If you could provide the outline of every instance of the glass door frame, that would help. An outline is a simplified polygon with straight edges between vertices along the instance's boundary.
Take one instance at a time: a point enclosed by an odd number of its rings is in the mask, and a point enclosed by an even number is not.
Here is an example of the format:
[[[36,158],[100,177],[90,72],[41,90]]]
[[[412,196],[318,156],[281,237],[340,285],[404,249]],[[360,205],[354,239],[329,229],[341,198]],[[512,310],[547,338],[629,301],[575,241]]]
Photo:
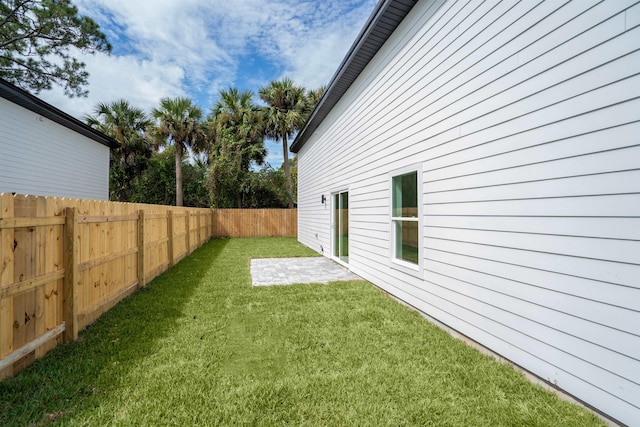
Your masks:
[[[336,261],[347,266],[349,265],[349,188],[331,192],[331,258]],[[345,216],[343,205],[344,201],[343,197],[346,197],[346,218]],[[343,240],[345,233],[344,232],[346,227],[346,239]],[[341,220],[346,219],[346,224]]]

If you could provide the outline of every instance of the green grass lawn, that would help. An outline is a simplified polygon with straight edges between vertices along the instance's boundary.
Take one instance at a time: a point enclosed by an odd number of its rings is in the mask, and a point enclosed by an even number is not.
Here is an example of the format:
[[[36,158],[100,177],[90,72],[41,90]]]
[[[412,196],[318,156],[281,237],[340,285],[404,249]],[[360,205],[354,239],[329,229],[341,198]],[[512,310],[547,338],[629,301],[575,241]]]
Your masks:
[[[463,344],[365,282],[251,288],[250,283],[249,258],[307,256],[314,254],[290,238],[216,240],[209,242],[184,261],[123,302],[82,333],[80,342],[61,346],[14,378],[0,383],[0,425],[180,425],[294,425],[577,426],[602,425],[596,417],[528,382],[521,374]]]

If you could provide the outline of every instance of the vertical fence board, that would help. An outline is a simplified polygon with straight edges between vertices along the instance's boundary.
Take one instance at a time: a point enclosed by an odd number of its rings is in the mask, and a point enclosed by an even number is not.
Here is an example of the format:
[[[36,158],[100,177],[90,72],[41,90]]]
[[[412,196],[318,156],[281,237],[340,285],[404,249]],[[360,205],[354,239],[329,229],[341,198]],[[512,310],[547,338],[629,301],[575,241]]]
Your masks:
[[[21,282],[32,277],[32,274],[28,271],[30,266],[30,255],[32,239],[31,233],[32,227],[20,227],[15,229],[14,238],[14,282]],[[13,296],[13,324],[14,328],[13,335],[13,348],[16,349],[21,347],[27,343],[27,331],[29,319],[28,306],[28,300],[32,291],[30,291]],[[33,216],[29,213],[28,196],[18,196],[15,198],[14,213],[16,217],[29,217]],[[27,357],[14,363],[14,371],[21,371],[26,365]]]
[[[70,207],[66,209],[66,219],[64,237],[65,246],[64,249],[65,273],[63,291],[63,312],[65,324],[65,341],[75,341],[78,336],[78,321],[77,317],[78,311],[78,297],[76,281],[78,278],[78,226],[77,222],[78,210],[76,207]]]
[[[44,295],[39,292],[41,287],[39,286],[31,291],[25,293],[25,341],[22,345],[27,344],[37,338],[38,319],[38,309],[37,298]],[[42,227],[30,227],[28,230],[28,241],[26,263],[26,278],[30,279],[38,276],[39,258],[40,254],[38,248],[39,231]],[[26,206],[28,210],[27,217],[38,217],[38,198],[29,195],[26,199]],[[30,365],[35,359],[35,350],[26,355],[23,361],[25,366]]]
[[[99,301],[107,295],[104,289],[105,270],[106,264],[89,269],[91,280],[88,289],[88,299],[85,308],[85,312],[93,308],[93,301]],[[95,252],[92,254],[91,259],[98,259],[103,257],[106,252],[108,243],[107,232],[110,224],[108,223],[100,223],[92,224],[90,228],[92,231],[89,241],[84,243],[89,245],[90,248],[95,248]],[[99,216],[106,216],[108,213],[105,208],[105,204],[98,201],[92,201],[92,206],[90,211],[97,210]],[[85,324],[91,323],[94,319],[87,319]],[[89,315],[85,317],[93,317],[90,313]]]
[[[144,245],[143,252],[144,258],[143,262],[145,275],[144,273],[144,281],[146,284],[146,280],[152,280],[153,270],[157,261],[155,258],[155,247],[151,247],[151,243],[153,243],[155,238],[155,221],[152,219],[145,218],[145,221],[140,223],[144,226],[143,234],[144,236]]]
[[[135,247],[138,245],[137,238],[137,223],[134,221],[127,221],[123,226],[126,239],[126,247],[127,249]],[[127,256],[128,261],[127,266],[128,275],[126,277],[125,283],[132,283],[138,279],[137,261],[137,252]],[[127,205],[128,209],[125,213],[130,214],[138,209],[134,210],[130,205]]]
[[[111,262],[104,264],[101,272],[100,293],[100,300],[102,301],[117,290],[119,283],[123,283],[123,258],[118,258]],[[122,241],[116,235],[116,230],[122,227],[121,222],[106,222],[106,233],[105,240],[106,246],[102,256],[105,256],[114,253],[121,252],[123,249]],[[105,210],[109,215],[120,216],[122,212],[119,204],[109,204],[105,202],[101,203],[105,206]]]
[[[64,268],[63,265],[61,245],[63,241],[62,231],[63,225],[47,225],[44,236],[45,248],[44,265],[45,273],[52,273]],[[47,283],[44,287],[44,322],[46,331],[53,330],[59,323],[58,311],[59,297],[58,287],[61,286],[61,280],[57,280]],[[53,217],[57,216],[55,199],[47,196],[44,200],[45,205],[43,217]],[[60,339],[56,338],[40,346],[36,356],[40,357],[55,346]]]
[[[14,282],[14,254],[13,250],[14,238],[14,228],[5,228],[0,230],[0,289],[7,287]],[[7,297],[2,297],[0,293],[0,359],[13,351],[13,299],[11,296]],[[9,219],[14,217],[14,199],[11,194],[0,194],[0,218],[4,218]],[[13,374],[13,368],[9,367],[0,371],[0,380]]]
[[[55,250],[56,256],[55,270],[64,270],[66,275],[65,252],[65,225],[58,226],[56,235],[59,240],[56,240],[57,246]],[[54,323],[58,324],[64,321],[63,301],[64,293],[64,278],[57,280],[55,297],[56,300],[55,315]],[[59,198],[52,198],[51,202],[54,206],[55,215],[65,217],[65,224],[66,222],[66,200]],[[64,341],[64,333],[56,339],[59,343]]]
[[[75,254],[75,264],[90,260],[95,249],[90,245],[84,243],[92,241],[90,236],[92,224],[76,224],[77,242],[78,248]],[[90,274],[90,270],[84,270],[80,272],[76,269],[76,274],[81,275],[75,279],[74,289],[76,293],[75,300],[77,303],[76,312],[84,312],[88,307],[88,285],[91,279]],[[79,201],[76,214],[88,215],[91,210],[84,206],[90,201]],[[96,216],[100,212],[95,212]],[[64,293],[66,294],[68,287]],[[65,265],[69,265],[67,262]]]
[[[189,254],[190,252],[191,245],[190,240],[190,213],[187,209],[185,212],[185,226],[186,236],[185,245],[186,253]]]
[[[145,237],[144,233],[145,229],[145,217],[144,210],[139,210],[138,213],[138,274],[138,287],[144,287],[146,283],[145,278]]]
[[[125,261],[124,257],[119,257],[111,263],[105,264],[106,271],[105,299],[114,294],[118,289],[121,283],[124,283],[124,271]],[[121,230],[124,225],[124,221],[109,222],[107,251],[106,256],[115,253],[119,253],[126,249],[125,243],[121,238]],[[111,207],[110,214],[119,217],[124,215],[121,203],[107,205]]]
[[[32,341],[38,337],[42,336],[46,331],[45,308],[46,301],[45,297],[46,293],[45,285],[41,285],[36,288],[35,295],[35,313],[34,336],[28,340]],[[45,227],[35,227],[35,248],[36,253],[35,260],[35,272],[34,276],[40,276],[46,274],[46,256],[45,251],[47,244],[45,240],[47,231]],[[46,200],[40,197],[35,200],[36,204],[36,217],[46,217]],[[35,348],[34,357],[42,357],[44,348]]]
[[[21,282],[25,277],[26,271],[25,253],[26,255],[25,247],[27,243],[26,230],[23,228],[14,228],[13,250],[14,254],[14,274],[12,282]],[[26,306],[25,301],[25,294],[14,295],[12,299],[13,306],[12,310],[13,316],[12,322],[13,326],[13,341],[11,347],[16,349],[21,347],[25,340],[24,314]],[[21,216],[25,213],[21,205],[23,202],[22,198],[16,198],[14,205],[14,215]],[[19,371],[21,368],[21,364],[14,363],[14,370]]]
[[[174,242],[173,219],[173,211],[169,210],[167,213],[167,235],[168,239],[167,244],[167,251],[168,265],[170,269],[174,264]]]
[[[195,212],[194,214],[195,218],[194,222],[195,222],[195,234],[194,238],[196,242],[195,248],[199,247],[200,243],[200,217],[199,212]]]

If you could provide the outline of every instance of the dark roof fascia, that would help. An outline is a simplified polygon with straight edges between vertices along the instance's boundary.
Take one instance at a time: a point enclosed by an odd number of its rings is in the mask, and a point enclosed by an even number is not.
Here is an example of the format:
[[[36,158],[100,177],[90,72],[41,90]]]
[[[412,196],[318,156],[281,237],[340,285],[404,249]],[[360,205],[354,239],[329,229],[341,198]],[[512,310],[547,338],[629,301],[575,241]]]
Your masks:
[[[0,97],[53,121],[67,128],[85,136],[97,142],[110,148],[117,148],[121,145],[114,139],[92,128],[86,124],[29,93],[0,78]]]
[[[325,91],[304,125],[291,145],[290,151],[297,153],[332,109],[342,97],[397,27],[417,2],[417,0],[381,0],[376,7],[330,81]]]

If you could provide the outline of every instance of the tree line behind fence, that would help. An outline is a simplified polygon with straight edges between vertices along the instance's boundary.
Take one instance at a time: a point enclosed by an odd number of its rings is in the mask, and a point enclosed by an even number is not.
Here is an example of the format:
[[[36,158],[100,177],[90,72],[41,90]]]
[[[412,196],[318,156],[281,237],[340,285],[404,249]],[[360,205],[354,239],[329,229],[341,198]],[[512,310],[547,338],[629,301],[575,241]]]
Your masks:
[[[16,195],[0,194],[0,379],[16,374],[59,343],[77,339],[78,332],[93,322],[121,300],[145,285],[213,237],[244,237],[295,236],[297,232],[297,211],[269,209],[243,210],[230,209],[218,210]]]

